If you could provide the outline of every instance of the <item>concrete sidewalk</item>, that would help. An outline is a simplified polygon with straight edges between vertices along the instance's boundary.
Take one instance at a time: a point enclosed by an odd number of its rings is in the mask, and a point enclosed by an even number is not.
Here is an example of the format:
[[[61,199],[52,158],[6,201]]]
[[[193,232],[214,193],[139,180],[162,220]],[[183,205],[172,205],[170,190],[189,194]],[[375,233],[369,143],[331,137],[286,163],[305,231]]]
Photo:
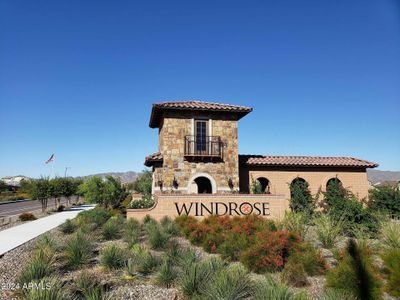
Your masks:
[[[84,205],[80,206],[77,206],[65,211],[61,212],[45,217],[41,218],[37,220],[27,222],[23,224],[1,231],[0,232],[0,256],[9,251],[48,231],[58,226],[64,222],[68,219],[72,219],[76,217],[78,213],[84,210],[89,210],[95,207],[94,205]]]

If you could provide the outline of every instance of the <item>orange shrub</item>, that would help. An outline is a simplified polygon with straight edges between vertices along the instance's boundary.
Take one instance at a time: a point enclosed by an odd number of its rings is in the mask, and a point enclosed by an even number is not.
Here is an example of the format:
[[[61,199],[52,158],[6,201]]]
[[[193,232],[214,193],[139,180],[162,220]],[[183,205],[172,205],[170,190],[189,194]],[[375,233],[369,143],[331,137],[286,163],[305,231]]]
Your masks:
[[[290,254],[294,252],[295,248],[301,241],[300,237],[296,234],[286,231],[271,231],[267,229],[256,234],[255,243],[241,254],[240,261],[251,270],[259,273],[264,272],[273,272],[282,269]]]
[[[273,271],[282,269],[287,260],[289,255],[294,251],[296,245],[300,245],[301,241],[300,237],[296,234],[285,231],[278,231],[273,221],[264,219],[258,216],[252,215],[241,217],[233,217],[212,215],[199,222],[192,217],[184,216],[180,216],[174,220],[180,227],[182,232],[193,244],[200,245],[208,252],[221,254],[225,258],[242,261],[249,269],[258,272]]]

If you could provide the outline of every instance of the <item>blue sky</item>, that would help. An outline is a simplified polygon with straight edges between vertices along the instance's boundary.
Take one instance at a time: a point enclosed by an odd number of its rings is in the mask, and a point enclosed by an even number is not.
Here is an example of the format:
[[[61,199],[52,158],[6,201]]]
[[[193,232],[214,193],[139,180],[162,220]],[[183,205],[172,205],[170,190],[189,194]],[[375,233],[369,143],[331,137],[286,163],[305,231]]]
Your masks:
[[[380,170],[400,170],[400,6],[397,0],[309,1],[37,1],[0,0],[0,176],[22,174],[35,177],[51,172],[44,162],[53,152],[56,156],[54,171],[62,176],[65,166],[71,167],[69,175],[82,175],[108,171],[142,170],[145,156],[157,150],[157,131],[148,127],[151,103],[164,100],[196,99],[254,106],[254,111],[239,122],[239,151],[244,154],[354,156],[380,163]]]

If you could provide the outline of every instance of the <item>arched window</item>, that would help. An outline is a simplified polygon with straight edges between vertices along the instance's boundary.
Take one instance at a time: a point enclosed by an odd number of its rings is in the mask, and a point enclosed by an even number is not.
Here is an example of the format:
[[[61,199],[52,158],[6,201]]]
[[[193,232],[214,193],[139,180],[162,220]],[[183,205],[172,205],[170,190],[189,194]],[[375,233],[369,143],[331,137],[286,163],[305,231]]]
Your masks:
[[[261,177],[257,178],[257,179],[260,189],[261,193],[270,194],[270,183],[268,179],[264,177]]]

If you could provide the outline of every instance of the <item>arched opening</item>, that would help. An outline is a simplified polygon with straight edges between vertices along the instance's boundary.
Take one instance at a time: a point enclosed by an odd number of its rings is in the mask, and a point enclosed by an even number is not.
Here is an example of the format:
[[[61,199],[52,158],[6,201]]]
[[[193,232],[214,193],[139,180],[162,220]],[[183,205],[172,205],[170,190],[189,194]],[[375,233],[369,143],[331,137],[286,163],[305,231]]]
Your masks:
[[[340,189],[344,186],[342,186],[342,182],[336,177],[328,180],[326,186],[326,191],[332,190],[333,189],[338,190],[336,189]]]
[[[264,177],[260,177],[258,178],[257,179],[259,188],[261,193],[268,194],[270,194],[270,183],[268,179]]]
[[[197,193],[202,194],[211,194],[212,192],[212,186],[211,182],[208,178],[201,176],[199,177],[198,177],[193,181],[196,183],[197,187]]]
[[[290,206],[292,211],[299,212],[307,212],[313,210],[313,200],[309,189],[309,185],[305,179],[298,177],[291,182],[290,187],[290,191],[291,197]]]

